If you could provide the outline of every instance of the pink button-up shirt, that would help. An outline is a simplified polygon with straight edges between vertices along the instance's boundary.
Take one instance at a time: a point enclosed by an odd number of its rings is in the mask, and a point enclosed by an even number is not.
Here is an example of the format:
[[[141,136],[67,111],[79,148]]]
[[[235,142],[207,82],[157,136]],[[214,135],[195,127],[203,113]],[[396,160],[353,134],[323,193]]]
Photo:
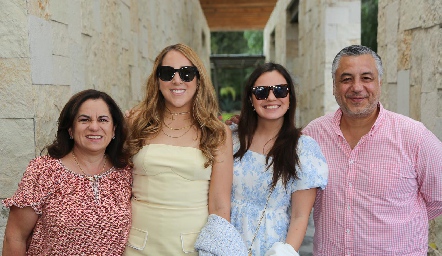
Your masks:
[[[419,255],[426,256],[428,247],[428,220],[442,214],[442,142],[421,123],[404,116],[386,110],[379,104],[380,110],[378,118],[368,134],[364,135],[352,150],[340,131],[341,110],[314,120],[302,132],[312,137],[319,143],[329,165],[329,180],[326,190],[318,190],[318,194],[314,207],[315,234],[314,239],[314,256],[367,255],[399,255],[404,256]]]

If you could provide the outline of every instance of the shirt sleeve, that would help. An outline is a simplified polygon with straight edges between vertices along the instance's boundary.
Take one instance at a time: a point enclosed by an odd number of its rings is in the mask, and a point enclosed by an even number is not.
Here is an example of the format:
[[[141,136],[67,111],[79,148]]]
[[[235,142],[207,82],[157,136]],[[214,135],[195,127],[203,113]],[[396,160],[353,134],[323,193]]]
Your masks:
[[[425,200],[429,219],[433,219],[442,214],[442,143],[432,132],[425,128],[424,132],[423,132],[417,153],[417,162],[416,167],[420,192],[424,200]]]
[[[299,180],[294,180],[293,184],[292,193],[297,190],[302,190],[306,189],[315,188],[325,189],[328,179],[328,167],[324,156],[320,148],[318,143],[312,138],[304,135],[300,137],[298,148],[298,153],[300,160],[300,168],[301,169],[297,168]]]
[[[14,195],[10,198],[5,199],[2,203],[7,207],[15,206],[21,208],[28,207],[32,207],[37,214],[41,214],[42,210],[42,205],[45,199],[51,192],[51,188],[53,183],[51,178],[46,177],[45,173],[48,173],[48,168],[50,168],[50,162],[55,162],[50,160],[46,157],[39,157],[30,161],[30,162],[20,182],[19,183],[18,188]]]

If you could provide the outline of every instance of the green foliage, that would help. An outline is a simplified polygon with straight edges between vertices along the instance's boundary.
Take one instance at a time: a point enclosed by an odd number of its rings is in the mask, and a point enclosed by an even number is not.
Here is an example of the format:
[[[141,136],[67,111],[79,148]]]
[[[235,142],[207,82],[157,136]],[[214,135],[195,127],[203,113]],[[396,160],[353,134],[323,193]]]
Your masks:
[[[211,32],[211,54],[238,54],[261,55],[263,52],[263,31],[243,31],[239,32]],[[213,80],[219,85],[219,96],[220,106],[222,111],[238,111],[241,107],[241,99],[242,89],[248,77],[255,67],[245,67],[247,68],[222,69],[212,70]],[[214,76],[215,71],[217,76]],[[217,81],[213,79],[216,77]]]
[[[372,50],[377,51],[377,42],[378,12],[378,0],[362,0],[361,11],[361,44],[371,48]]]
[[[248,47],[246,41],[243,36],[243,32],[211,32],[211,54],[236,54],[245,53]]]
[[[234,88],[229,86],[228,87],[224,87],[220,89],[220,96],[223,97],[229,97],[229,95],[231,96],[234,101],[236,98],[236,92]]]
[[[249,51],[248,53],[253,54],[263,54],[263,44],[264,40],[263,37],[263,33],[262,31],[250,30],[248,31],[244,31],[244,37],[247,41],[247,43]]]
[[[238,112],[223,112],[221,116],[223,122],[231,118],[232,116],[237,115],[240,113]]]
[[[252,31],[247,31],[225,32],[211,32],[211,53],[214,54],[262,54],[263,50],[263,32],[254,30]]]

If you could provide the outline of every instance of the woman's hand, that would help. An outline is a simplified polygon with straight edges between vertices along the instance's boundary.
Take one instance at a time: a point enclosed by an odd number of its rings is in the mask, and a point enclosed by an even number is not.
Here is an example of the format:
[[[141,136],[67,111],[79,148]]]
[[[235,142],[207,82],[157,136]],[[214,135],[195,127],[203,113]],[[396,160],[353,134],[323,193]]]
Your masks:
[[[294,248],[289,244],[280,242],[277,242],[272,245],[272,246],[265,254],[265,256],[299,256],[298,252],[296,252]]]

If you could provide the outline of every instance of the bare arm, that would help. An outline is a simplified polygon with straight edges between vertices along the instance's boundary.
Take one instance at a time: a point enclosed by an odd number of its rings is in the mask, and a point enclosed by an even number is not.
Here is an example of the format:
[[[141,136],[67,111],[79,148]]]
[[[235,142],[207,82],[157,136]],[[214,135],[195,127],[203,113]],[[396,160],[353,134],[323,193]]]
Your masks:
[[[2,253],[3,256],[12,256],[25,255],[27,245],[27,241],[39,217],[31,207],[19,208],[20,207],[11,206],[9,216],[6,227]]]
[[[221,146],[219,151],[216,157],[213,165],[209,190],[209,214],[216,214],[230,221],[230,201],[232,184],[233,174],[233,160],[232,137],[230,129],[225,125],[226,135],[226,139],[225,144]]]
[[[291,201],[292,206],[290,223],[288,232],[286,240],[286,243],[290,244],[297,252],[301,245],[305,235],[308,224],[309,216],[311,212],[315,199],[316,195],[316,188],[312,188],[307,190],[300,190],[296,191],[292,194]]]

